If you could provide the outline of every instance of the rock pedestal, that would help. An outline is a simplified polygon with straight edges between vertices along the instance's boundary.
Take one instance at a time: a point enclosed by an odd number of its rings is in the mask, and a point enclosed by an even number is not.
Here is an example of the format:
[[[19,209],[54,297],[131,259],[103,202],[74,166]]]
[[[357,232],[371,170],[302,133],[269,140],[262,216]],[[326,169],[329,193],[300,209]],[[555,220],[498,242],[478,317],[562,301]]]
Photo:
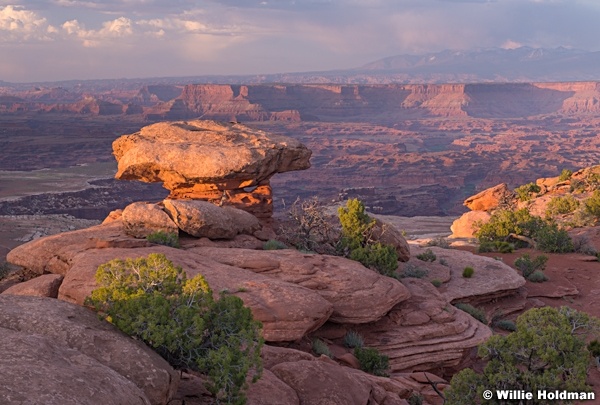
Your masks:
[[[260,218],[269,218],[272,214],[272,192],[269,180],[276,173],[308,169],[311,151],[299,142],[291,138],[270,134],[236,123],[227,124],[210,121],[195,120],[152,124],[143,128],[139,132],[118,138],[113,144],[113,150],[118,163],[117,179],[138,180],[145,182],[161,182],[170,192],[169,199],[192,199],[208,201],[218,206],[231,206],[245,210]]]

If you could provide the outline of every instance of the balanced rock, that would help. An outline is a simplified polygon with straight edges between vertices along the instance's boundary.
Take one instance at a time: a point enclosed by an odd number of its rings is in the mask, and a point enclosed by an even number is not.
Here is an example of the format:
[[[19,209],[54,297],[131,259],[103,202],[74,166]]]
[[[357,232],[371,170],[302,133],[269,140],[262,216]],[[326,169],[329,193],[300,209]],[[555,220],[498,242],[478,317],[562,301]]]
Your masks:
[[[117,179],[136,180],[147,182],[161,182],[170,192],[170,199],[200,199],[222,205],[231,205],[243,209],[260,217],[269,217],[272,213],[272,193],[269,180],[274,174],[284,172],[309,168],[311,151],[299,142],[291,138],[270,134],[239,124],[228,124],[209,121],[196,120],[153,124],[143,128],[139,132],[118,138],[113,144],[113,150],[118,163]]]
[[[497,208],[506,202],[512,200],[513,194],[505,183],[500,184],[487,189],[475,195],[468,198],[464,201],[464,205],[471,210],[490,211]]]

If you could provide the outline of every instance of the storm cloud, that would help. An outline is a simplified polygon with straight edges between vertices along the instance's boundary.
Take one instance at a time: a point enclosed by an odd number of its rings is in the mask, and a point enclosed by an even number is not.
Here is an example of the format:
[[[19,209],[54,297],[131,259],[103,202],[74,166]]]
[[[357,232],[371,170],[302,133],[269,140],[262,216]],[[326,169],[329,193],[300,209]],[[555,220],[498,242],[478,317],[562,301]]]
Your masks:
[[[51,80],[220,74],[251,74],[326,70],[356,67],[380,58],[400,54],[496,47],[512,48],[522,46],[553,48],[561,46],[594,51],[600,48],[596,39],[599,35],[600,2],[592,0],[342,0],[229,0],[221,1],[199,0],[119,0],[95,1],[61,0],[42,1],[30,0],[0,0],[0,80],[21,82]]]

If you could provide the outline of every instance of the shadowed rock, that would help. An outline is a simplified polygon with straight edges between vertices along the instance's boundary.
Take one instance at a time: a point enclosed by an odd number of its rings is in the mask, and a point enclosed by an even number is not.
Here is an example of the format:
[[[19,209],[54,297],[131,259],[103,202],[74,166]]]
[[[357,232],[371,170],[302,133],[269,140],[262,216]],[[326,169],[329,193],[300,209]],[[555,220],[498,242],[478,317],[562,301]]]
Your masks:
[[[0,376],[3,382],[0,386],[0,397],[3,403],[80,404],[116,403],[129,404],[166,404],[177,388],[178,375],[167,362],[145,345],[123,334],[110,324],[99,320],[95,313],[83,307],[48,298],[0,295]]]

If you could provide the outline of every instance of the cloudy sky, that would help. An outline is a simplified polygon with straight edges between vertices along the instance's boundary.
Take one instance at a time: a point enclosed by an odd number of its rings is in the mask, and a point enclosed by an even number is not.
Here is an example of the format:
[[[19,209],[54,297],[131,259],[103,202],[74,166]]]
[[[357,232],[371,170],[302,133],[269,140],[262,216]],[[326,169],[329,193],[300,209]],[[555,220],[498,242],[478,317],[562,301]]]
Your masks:
[[[587,50],[600,50],[600,0],[234,0],[217,1],[207,0],[0,0],[0,80],[18,82],[53,80],[108,78],[273,73],[324,70],[357,67],[380,58],[404,53],[417,54],[449,49],[458,50],[493,47],[570,47]]]

